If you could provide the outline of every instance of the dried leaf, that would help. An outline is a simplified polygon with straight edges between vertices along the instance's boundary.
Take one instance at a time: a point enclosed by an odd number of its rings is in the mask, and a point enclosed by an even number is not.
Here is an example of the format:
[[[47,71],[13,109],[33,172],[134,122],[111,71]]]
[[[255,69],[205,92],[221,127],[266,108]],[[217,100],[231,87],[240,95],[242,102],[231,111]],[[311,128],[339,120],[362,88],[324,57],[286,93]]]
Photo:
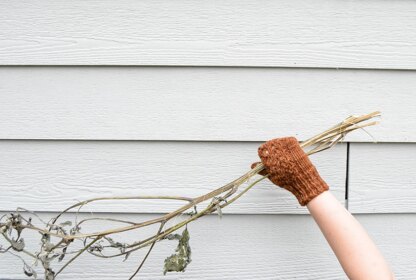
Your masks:
[[[131,253],[132,252],[128,252],[127,254],[126,252],[123,262],[125,262],[127,260]]]
[[[65,222],[58,224],[62,227],[69,226],[72,226],[72,222],[70,221],[66,221]]]
[[[180,240],[182,236],[183,235],[177,234],[170,234],[165,237],[165,238],[169,240]]]
[[[177,248],[175,249],[176,253],[165,259],[164,266],[164,274],[174,271],[177,272],[184,272],[186,267],[191,261],[191,249],[189,245],[189,241],[190,237],[186,227],[182,234],[182,235],[177,234],[172,236],[176,237],[180,236]]]
[[[64,259],[65,255],[66,252],[68,247],[64,247],[62,250],[62,254],[59,256],[58,261],[59,262],[60,262]]]
[[[32,278],[37,279],[37,274],[35,270],[33,270],[33,268],[29,266],[25,263],[24,262],[23,271],[24,269],[24,274],[29,277],[34,277]]]
[[[75,234],[80,233],[81,227],[77,225],[75,226],[74,227],[70,229],[70,234],[73,235],[77,235]]]
[[[218,215],[221,220],[222,217],[222,210],[219,204],[216,205],[216,210]]]
[[[118,248],[123,248],[125,245],[119,242],[115,242],[112,238],[108,237],[103,237],[110,243],[111,247]]]
[[[22,238],[16,241],[14,240],[10,240],[11,245],[13,249],[17,251],[21,251],[23,250],[25,246],[24,239]]]
[[[55,278],[55,273],[49,269],[45,272],[45,280],[54,280]]]
[[[44,250],[48,251],[49,253],[55,246],[56,245],[48,241],[46,241],[43,245]]]
[[[7,225],[2,225],[0,228],[0,232],[1,234],[5,233],[8,229]]]

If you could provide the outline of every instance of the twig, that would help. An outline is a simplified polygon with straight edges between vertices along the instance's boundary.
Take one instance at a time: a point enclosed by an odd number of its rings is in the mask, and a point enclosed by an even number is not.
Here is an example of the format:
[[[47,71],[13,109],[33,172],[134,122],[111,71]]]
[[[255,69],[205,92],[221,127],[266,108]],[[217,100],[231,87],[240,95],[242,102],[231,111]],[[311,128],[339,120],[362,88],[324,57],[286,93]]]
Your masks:
[[[36,231],[42,234],[42,243],[41,252],[36,255],[19,248],[12,246],[0,252],[5,252],[10,249],[25,253],[38,260],[41,253],[47,258],[52,254],[51,260],[59,255],[61,261],[64,255],[76,254],[53,275],[54,279],[71,263],[85,251],[95,256],[103,258],[109,258],[128,255],[135,251],[145,247],[150,246],[142,261],[130,278],[133,279],[141,269],[157,242],[163,240],[170,234],[193,221],[216,211],[221,215],[221,209],[233,203],[258,183],[268,177],[267,174],[244,187],[241,191],[237,192],[241,186],[265,168],[261,162],[243,175],[227,184],[208,193],[194,198],[178,196],[125,196],[103,197],[94,198],[76,203],[61,212],[46,224],[36,213],[18,207],[17,214],[3,215],[0,219],[0,232],[10,244],[17,241],[10,239],[7,235],[11,236],[12,230],[17,231],[18,241],[21,233],[24,229]],[[117,219],[92,217],[84,219],[78,222],[78,213],[83,206],[99,201],[118,200],[146,200],[144,199],[161,200],[175,200],[187,202],[186,204],[171,212],[156,218],[139,223]],[[358,129],[366,130],[363,128],[374,125],[378,122],[365,122],[380,115],[379,111],[360,116],[350,116],[342,122],[299,144],[303,149],[310,148],[304,151],[309,155],[329,149],[342,140],[349,133]],[[143,240],[134,242],[130,244],[115,242],[107,236],[118,233],[139,229],[160,223],[157,233]],[[92,220],[117,222],[125,225],[97,232],[80,233],[80,225]],[[56,224],[59,218],[66,213],[77,207],[76,223],[68,234],[64,228],[65,223]],[[167,222],[182,216],[191,208],[195,208],[195,213],[188,218],[164,230],[163,229]],[[21,214],[22,210],[34,215],[48,228],[41,228],[32,224],[30,219],[24,219]],[[84,240],[84,247],[80,250],[70,252],[66,249],[75,240]],[[121,252],[117,254],[105,255],[100,251],[109,247],[118,248]],[[196,206],[211,199],[209,204],[202,211],[196,212]],[[95,245],[93,249],[90,247],[100,239],[106,240],[110,245]],[[54,274],[49,268],[48,258],[44,264],[45,272]],[[50,243],[49,237],[56,237],[61,239],[55,244]],[[94,238],[90,243],[85,244],[88,238]],[[56,253],[56,249],[63,250]],[[6,221],[2,222],[5,217]]]
[[[147,252],[139,266],[129,279],[130,280],[134,278],[135,276],[140,270],[150,254],[156,242],[157,241],[154,241],[149,248],[148,252]],[[159,235],[161,231],[162,230],[165,223],[163,222],[162,222],[158,230],[156,235]]]
[[[71,263],[86,250],[97,241],[102,237],[100,236],[98,236],[96,237],[78,253],[60,268],[55,274],[55,279],[58,274],[59,274]]]

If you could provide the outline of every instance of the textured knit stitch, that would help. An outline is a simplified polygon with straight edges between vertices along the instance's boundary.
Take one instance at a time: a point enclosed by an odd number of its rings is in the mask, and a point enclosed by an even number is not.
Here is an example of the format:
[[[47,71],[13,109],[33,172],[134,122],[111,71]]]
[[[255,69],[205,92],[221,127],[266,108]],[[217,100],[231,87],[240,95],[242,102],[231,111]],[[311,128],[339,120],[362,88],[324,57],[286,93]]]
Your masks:
[[[328,185],[320,176],[317,170],[310,160],[308,156],[303,150],[295,137],[286,137],[273,139],[261,145],[258,149],[258,154],[266,170],[259,174],[269,174],[269,179],[275,184],[291,192],[298,200],[300,205],[304,206],[321,193],[329,189]],[[251,168],[253,168],[257,163],[254,163]]]

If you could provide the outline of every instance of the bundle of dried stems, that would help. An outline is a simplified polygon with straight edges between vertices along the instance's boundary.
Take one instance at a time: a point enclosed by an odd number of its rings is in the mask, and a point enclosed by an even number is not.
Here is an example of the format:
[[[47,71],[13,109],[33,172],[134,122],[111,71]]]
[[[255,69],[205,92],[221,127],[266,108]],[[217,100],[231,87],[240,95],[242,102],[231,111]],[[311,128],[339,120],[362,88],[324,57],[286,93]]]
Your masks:
[[[221,209],[234,202],[259,182],[269,175],[263,176],[248,184],[239,190],[244,183],[264,169],[262,163],[233,181],[221,187],[203,195],[194,198],[174,196],[150,196],[102,197],[94,198],[77,203],[64,210],[48,222],[45,222],[34,212],[19,208],[15,212],[4,215],[0,218],[0,232],[9,244],[7,248],[0,247],[2,253],[8,252],[20,258],[23,262],[25,275],[36,277],[36,273],[32,266],[27,264],[24,259],[14,252],[25,254],[34,259],[35,263],[41,262],[45,274],[44,279],[54,279],[70,264],[78,257],[85,252],[101,258],[110,258],[122,256],[126,258],[133,252],[145,247],[149,247],[148,251],[130,278],[131,279],[139,272],[156,242],[166,239],[178,239],[179,243],[176,253],[165,260],[165,271],[183,271],[190,261],[189,234],[186,228],[182,234],[172,234],[194,220],[211,213],[216,212],[221,216]],[[144,200],[172,200],[185,201],[185,205],[174,211],[163,216],[142,222],[135,222],[101,218],[91,218],[75,221],[75,225],[68,232],[65,227],[72,227],[72,222],[69,221],[58,223],[63,214],[72,210],[78,213],[81,207],[97,201],[112,200]],[[369,114],[360,116],[351,116],[325,131],[301,143],[302,148],[310,148],[304,151],[309,155],[328,149],[343,139],[349,132],[376,124],[376,121],[365,122],[380,115],[380,112],[374,112]],[[115,242],[109,235],[122,232],[136,230],[158,223],[158,230],[151,236],[143,240],[129,243]],[[91,220],[109,220],[124,223],[125,226],[89,233],[81,233],[80,225]],[[41,247],[39,252],[33,253],[27,251],[21,234],[24,229],[41,233]],[[60,262],[69,254],[68,247],[76,240],[83,241],[83,248],[70,252],[73,256],[55,271],[50,265],[53,260]],[[166,228],[167,222],[178,216],[187,217],[175,224]],[[115,248],[120,251],[115,254],[104,254],[104,248],[108,247]],[[211,200],[205,208],[198,211],[197,206],[207,200]],[[32,217],[37,218],[45,227],[39,227],[34,225]],[[108,246],[97,245],[97,241],[106,241]],[[58,239],[55,243],[51,243],[51,237]],[[28,218],[23,216],[23,212],[27,215],[33,215]]]

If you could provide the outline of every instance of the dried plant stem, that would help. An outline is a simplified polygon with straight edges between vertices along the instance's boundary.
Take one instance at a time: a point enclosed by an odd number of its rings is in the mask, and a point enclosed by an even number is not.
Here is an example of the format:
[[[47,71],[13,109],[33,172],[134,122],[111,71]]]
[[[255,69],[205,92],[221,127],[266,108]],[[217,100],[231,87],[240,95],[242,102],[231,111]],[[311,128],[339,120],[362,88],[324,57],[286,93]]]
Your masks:
[[[17,247],[23,245],[18,243],[21,231],[25,229],[36,231],[42,234],[42,247],[41,251],[46,257],[41,261],[45,269],[45,276],[50,262],[59,254],[61,261],[65,254],[76,254],[68,261],[54,274],[53,278],[44,278],[48,280],[54,279],[70,264],[83,253],[87,252],[101,258],[111,258],[121,256],[127,257],[133,252],[142,248],[149,246],[148,251],[134,273],[130,276],[130,280],[134,278],[143,266],[153,248],[157,242],[167,238],[174,232],[201,217],[216,212],[221,215],[221,209],[233,203],[258,183],[268,177],[268,175],[263,176],[253,182],[247,182],[265,168],[261,162],[243,175],[227,184],[208,193],[194,198],[179,196],[125,196],[103,197],[94,198],[79,202],[65,209],[47,223],[35,213],[19,207],[15,215],[0,217],[0,232],[11,245],[6,251],[11,248],[16,251],[22,252],[38,260],[40,254],[33,254]],[[64,230],[63,225],[56,223],[64,214],[77,208],[77,214],[83,206],[99,201],[114,200],[150,200],[171,200],[182,201],[186,204],[171,212],[156,218],[139,223],[117,219],[90,217],[78,222],[76,215],[75,225],[69,233]],[[378,111],[366,115],[349,117],[342,122],[305,141],[300,144],[304,151],[309,155],[328,149],[344,139],[345,135],[355,130],[377,124],[377,122],[365,122],[381,114]],[[114,241],[107,236],[150,226],[159,223],[158,231],[153,235],[143,240],[126,244]],[[116,222],[124,224],[118,227],[90,233],[80,233],[80,225],[93,220],[99,220]],[[43,228],[32,225],[31,218],[27,220],[21,216],[21,212],[28,212],[38,218],[47,228]],[[69,245],[76,240],[84,241],[84,246],[81,250],[72,252],[65,252]],[[188,215],[185,219],[163,230],[163,229],[171,219]],[[112,254],[103,254],[102,250],[109,247],[120,249],[120,253]],[[13,229],[18,233],[17,239],[13,240],[6,234]],[[202,203],[209,200],[209,204],[201,211],[197,211],[196,207]],[[52,236],[61,239],[55,244],[51,244],[48,239]],[[109,245],[103,246],[99,244],[105,240],[109,241]],[[187,213],[189,209],[194,209],[195,213]],[[89,244],[85,244],[89,238],[93,239]],[[3,217],[7,218],[6,223],[2,223]],[[240,187],[246,183],[248,184],[239,191]]]
[[[60,273],[72,262],[84,252],[89,248],[102,237],[98,236],[97,236],[88,244],[81,250],[72,258],[56,272],[55,277]]]
[[[149,249],[144,257],[142,261],[136,270],[129,279],[130,280],[134,278],[140,270],[144,264],[151,252],[153,248],[156,243],[156,239],[150,246]],[[163,228],[164,224],[165,223],[161,223],[161,224],[156,235],[159,235]]]

